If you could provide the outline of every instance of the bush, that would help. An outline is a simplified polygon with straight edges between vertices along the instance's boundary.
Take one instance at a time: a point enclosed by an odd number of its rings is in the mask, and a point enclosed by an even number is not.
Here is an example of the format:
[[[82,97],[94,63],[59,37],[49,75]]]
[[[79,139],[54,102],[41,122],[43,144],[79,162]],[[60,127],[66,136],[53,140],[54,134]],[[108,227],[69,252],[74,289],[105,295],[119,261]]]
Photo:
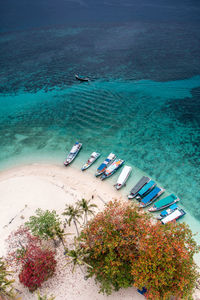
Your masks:
[[[32,292],[34,291],[41,286],[41,284],[54,274],[56,265],[55,254],[54,252],[48,250],[44,250],[37,247],[29,247],[28,249],[27,247],[25,254],[22,258],[23,265],[21,271],[19,275],[19,279],[22,284],[23,284],[30,289],[28,290]]]
[[[13,287],[12,285],[14,281],[15,280],[10,279],[10,278],[12,274],[7,270],[7,266],[5,262],[1,256],[0,259],[0,300],[1,298],[1,297],[5,297],[14,298],[15,296],[13,291]]]
[[[64,232],[62,228],[61,230],[61,224],[62,224],[55,210],[51,211],[48,210],[44,211],[40,209],[36,209],[36,216],[32,216],[29,218],[29,222],[26,222],[26,226],[30,229],[33,235],[38,237],[42,239],[55,239],[55,237],[58,237],[63,243],[63,238]]]
[[[20,226],[16,231],[12,232],[7,241],[8,243],[8,253],[7,260],[9,264],[12,268],[19,269],[19,278],[21,283],[28,287],[31,292],[35,290],[40,287],[43,282],[53,275],[56,265],[55,255],[55,251],[53,251],[49,248],[47,248],[47,243],[45,249],[41,239],[32,235],[27,227]]]
[[[101,286],[100,291],[109,294],[114,290],[131,286],[135,286],[139,288],[146,287],[147,291],[146,296],[150,299],[167,299],[172,295],[178,297],[187,297],[192,293],[198,274],[193,260],[193,256],[199,249],[193,239],[192,234],[188,227],[183,224],[169,224],[164,226],[159,223],[151,222],[149,214],[141,213],[135,208],[128,203],[123,203],[118,201],[114,201],[106,205],[106,209],[95,217],[88,225],[81,234],[81,246],[87,249],[88,255],[85,261],[94,268],[88,268],[88,277],[94,276]]]

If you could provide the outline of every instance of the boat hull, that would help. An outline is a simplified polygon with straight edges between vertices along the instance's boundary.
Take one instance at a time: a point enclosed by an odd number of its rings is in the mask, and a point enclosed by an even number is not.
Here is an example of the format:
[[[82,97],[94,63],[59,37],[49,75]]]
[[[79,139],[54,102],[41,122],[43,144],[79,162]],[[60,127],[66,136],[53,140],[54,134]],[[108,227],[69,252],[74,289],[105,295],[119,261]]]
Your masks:
[[[156,212],[166,208],[174,204],[180,200],[178,197],[176,200],[166,205],[161,206],[163,207],[157,208],[152,207],[148,209],[150,212]]]
[[[151,180],[149,177],[143,176],[136,184],[131,190],[129,196],[128,194],[128,199],[132,199],[136,197],[134,196],[137,196],[139,190],[147,183]]]
[[[80,143],[78,148],[76,152],[77,153],[74,153],[73,157],[68,160],[68,157],[64,162],[64,166],[67,166],[71,164],[76,157],[80,151],[82,147],[82,144]]]
[[[158,198],[164,193],[165,189],[161,189],[161,191],[156,195],[154,195],[156,196],[152,198],[149,202],[145,203],[140,203],[139,207],[142,208],[144,208],[150,205]]]
[[[135,196],[135,199],[140,202],[142,199],[143,198],[147,195],[153,190],[156,185],[156,183],[150,187],[144,194],[140,196],[138,195]]]
[[[90,167],[100,156],[100,154],[98,154],[98,156],[94,158],[94,160],[89,163],[87,163],[83,166],[81,170],[84,171]]]
[[[108,162],[108,158],[100,165],[95,174],[96,178],[97,177],[101,175],[104,174],[104,173],[108,167],[112,164],[116,157],[115,154]],[[104,165],[104,168],[102,169],[99,168],[103,165]]]
[[[184,216],[186,213],[183,209],[176,209],[176,210],[172,212],[172,213],[165,217],[160,220],[163,225],[164,223],[164,225],[171,222],[176,221]],[[170,218],[167,222],[166,220],[168,216],[169,217],[171,215],[175,214],[176,212],[180,212],[180,214],[171,219]]]
[[[126,172],[126,176],[121,181],[121,183],[119,179],[122,173],[120,175],[118,179],[116,185],[115,183],[115,188],[118,190],[122,188],[124,186],[125,186],[128,179],[131,173],[132,169],[132,168],[127,166],[128,169],[129,167],[127,174]],[[125,168],[121,171],[123,172],[123,170],[127,167],[123,167]]]
[[[105,173],[101,176],[101,180],[105,180],[105,179],[110,177],[111,176],[118,170],[119,170],[119,168],[124,164],[124,160],[118,167],[108,174],[105,174]]]
[[[80,81],[83,82],[88,82],[89,80],[89,78],[85,77],[87,78],[82,78],[77,75],[75,75],[75,78]]]

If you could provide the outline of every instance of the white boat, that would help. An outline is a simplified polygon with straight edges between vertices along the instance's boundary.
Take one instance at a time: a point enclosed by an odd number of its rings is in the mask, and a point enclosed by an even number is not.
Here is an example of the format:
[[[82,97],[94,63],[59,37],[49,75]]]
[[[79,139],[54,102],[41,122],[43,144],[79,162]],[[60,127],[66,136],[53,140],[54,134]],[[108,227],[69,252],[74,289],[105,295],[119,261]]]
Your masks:
[[[116,189],[118,190],[125,185],[126,182],[132,170],[133,169],[129,166],[124,166],[124,167],[117,180],[117,183],[115,185]]]
[[[162,211],[159,216],[155,217],[159,220],[160,220],[172,213],[172,212],[178,208],[177,204],[175,203],[173,204],[167,209]]]
[[[87,169],[100,157],[100,153],[94,152],[90,155],[90,158],[88,160],[83,166],[81,170],[83,171]]]
[[[95,176],[98,176],[103,174],[108,166],[115,160],[116,156],[115,154],[111,153],[109,155],[104,161],[98,168],[95,174]]]
[[[171,222],[180,218],[186,214],[186,212],[182,209],[178,208],[171,213],[165,217],[161,219],[161,222],[164,224]]]
[[[73,161],[79,152],[82,146],[82,144],[78,142],[76,142],[72,148],[65,161],[64,160],[64,165],[67,166]]]

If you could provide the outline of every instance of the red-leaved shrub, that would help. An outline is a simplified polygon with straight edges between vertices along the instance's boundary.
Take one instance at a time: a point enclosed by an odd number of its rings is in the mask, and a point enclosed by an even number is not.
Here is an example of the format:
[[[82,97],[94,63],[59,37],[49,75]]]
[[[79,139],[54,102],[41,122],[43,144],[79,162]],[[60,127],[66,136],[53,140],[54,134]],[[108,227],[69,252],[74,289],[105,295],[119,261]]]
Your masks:
[[[41,284],[54,274],[56,265],[55,254],[55,252],[48,250],[44,250],[36,246],[31,245],[31,246],[26,249],[25,253],[21,259],[22,263],[23,262],[21,271],[19,275],[19,279],[21,283],[28,287],[29,291],[33,292],[34,291],[41,286]]]

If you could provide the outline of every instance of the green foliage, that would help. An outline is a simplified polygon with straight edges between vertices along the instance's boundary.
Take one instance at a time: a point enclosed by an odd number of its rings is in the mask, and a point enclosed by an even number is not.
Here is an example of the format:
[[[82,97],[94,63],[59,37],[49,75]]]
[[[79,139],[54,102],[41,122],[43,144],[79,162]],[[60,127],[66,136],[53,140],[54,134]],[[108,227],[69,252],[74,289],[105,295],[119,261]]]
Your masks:
[[[90,200],[87,200],[83,198],[83,199],[77,202],[78,206],[80,209],[84,214],[84,224],[86,224],[88,220],[87,218],[90,214],[94,215],[94,213],[93,209],[97,207],[97,205],[93,204],[90,203]]]
[[[67,221],[68,225],[71,226],[71,222],[73,221],[76,228],[77,233],[79,237],[79,231],[77,225],[78,222],[79,224],[79,218],[83,217],[82,216],[82,212],[79,207],[80,206],[73,207],[75,206],[70,205],[66,205],[65,211],[63,213],[64,216],[68,216],[69,217]]]
[[[25,223],[27,227],[31,229],[32,234],[39,237],[43,239],[55,239],[55,237],[57,237],[62,240],[64,235],[64,231],[61,228],[61,222],[55,210],[51,211],[48,210],[44,211],[40,210],[42,209],[37,209],[36,212],[36,216],[31,216],[28,222]]]
[[[146,287],[148,291],[146,295],[148,299],[169,299],[172,295],[178,298],[186,299],[192,294],[198,274],[196,266],[193,260],[194,253],[198,252],[199,248],[195,242],[191,231],[186,225],[173,223],[164,226],[160,223],[151,222],[149,214],[139,212],[138,209],[127,203],[123,203],[119,201],[115,201],[107,204],[104,211],[96,215],[94,219],[90,221],[88,225],[82,232],[80,238],[80,244],[84,249],[88,256],[83,259],[93,268],[88,268],[88,277],[94,276],[101,286],[101,292],[109,294],[114,290],[118,290],[124,288],[135,285],[138,288]]]
[[[66,264],[72,264],[73,266],[72,273],[78,265],[82,272],[81,265],[84,265],[88,267],[89,268],[91,268],[91,266],[87,264],[84,260],[87,256],[87,254],[84,247],[83,249],[80,245],[81,244],[77,244],[77,241],[75,237],[74,242],[74,249],[71,250],[67,249],[66,248],[65,254],[69,260],[70,261]]]
[[[38,289],[37,294],[37,298],[38,296],[37,300],[54,300],[55,298],[52,294],[49,298],[46,294],[42,296],[41,295],[39,291]]]
[[[14,298],[15,296],[12,285],[14,281],[8,278],[11,277],[12,273],[8,271],[7,271],[6,267],[6,263],[4,262],[2,257],[0,257],[0,296],[5,297]]]

